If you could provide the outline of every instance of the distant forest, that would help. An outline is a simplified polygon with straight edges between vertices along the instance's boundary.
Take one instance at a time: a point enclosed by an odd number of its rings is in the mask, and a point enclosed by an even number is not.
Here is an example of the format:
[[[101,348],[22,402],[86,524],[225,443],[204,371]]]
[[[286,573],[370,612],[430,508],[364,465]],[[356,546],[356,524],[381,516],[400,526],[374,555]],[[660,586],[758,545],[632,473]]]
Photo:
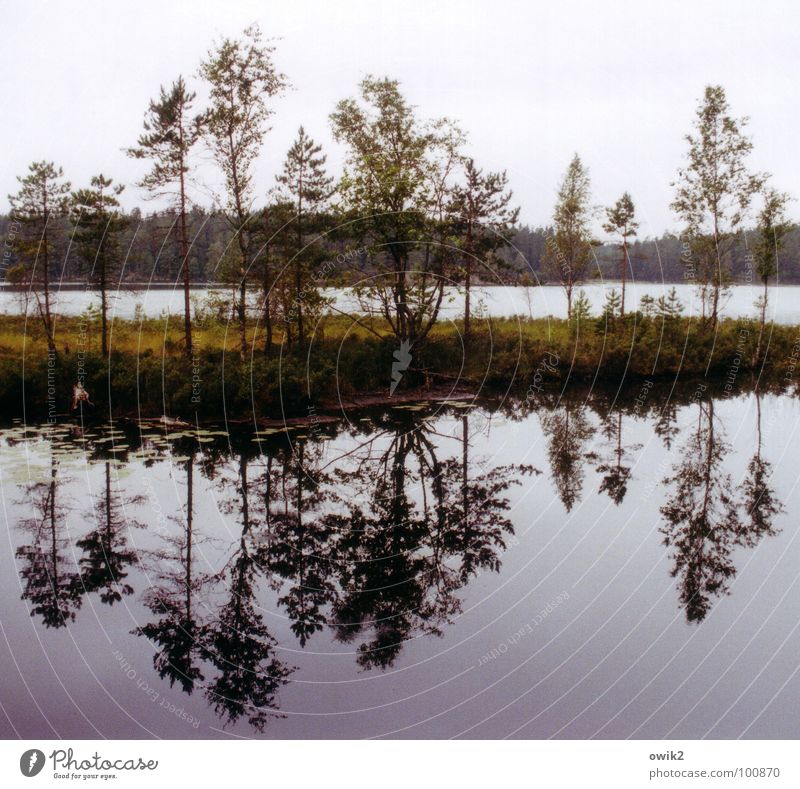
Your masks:
[[[176,212],[168,211],[145,214],[134,208],[120,241],[126,260],[122,279],[123,283],[173,284],[178,279],[181,265],[180,241]],[[547,227],[532,227],[523,224],[515,228],[511,238],[511,246],[499,248],[493,266],[496,277],[476,271],[476,278],[486,284],[560,284],[543,263],[546,239],[554,231]],[[187,215],[191,246],[189,261],[192,282],[197,285],[226,283],[225,260],[231,253],[231,226],[223,214],[195,207]],[[629,254],[633,278],[642,281],[684,282],[686,269],[681,260],[681,240],[677,235],[667,234],[655,239],[631,240]],[[325,285],[347,285],[372,272],[366,254],[347,254],[352,248],[352,240],[338,237],[335,232],[326,236],[323,245],[331,256],[346,255],[346,264],[331,267]],[[53,225],[64,224],[54,235],[53,244],[59,264],[58,279],[64,282],[83,282],[86,278],[85,268],[77,255],[68,252],[72,228],[66,218],[53,219]],[[786,283],[800,283],[800,228],[795,227],[788,232],[784,240],[777,280]],[[615,244],[601,244],[594,248],[595,261],[587,270],[588,278],[619,279],[619,247]],[[734,281],[747,282],[746,246],[742,243],[731,250],[730,268]],[[8,215],[0,214],[0,234],[7,235],[10,221]],[[746,242],[756,238],[756,230],[741,233]]]

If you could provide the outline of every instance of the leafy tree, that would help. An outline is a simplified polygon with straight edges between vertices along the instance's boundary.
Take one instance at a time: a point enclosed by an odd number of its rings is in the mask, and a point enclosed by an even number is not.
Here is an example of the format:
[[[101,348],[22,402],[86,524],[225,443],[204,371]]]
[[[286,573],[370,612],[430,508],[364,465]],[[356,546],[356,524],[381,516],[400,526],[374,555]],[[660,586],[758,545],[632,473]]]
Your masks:
[[[21,224],[21,230],[15,241],[15,250],[24,269],[26,283],[35,297],[40,317],[45,331],[49,352],[55,353],[54,321],[51,309],[51,270],[53,254],[52,223],[66,213],[69,201],[70,183],[63,180],[63,170],[51,162],[41,161],[30,164],[28,175],[16,177],[21,186],[17,193],[9,196],[13,217]]]
[[[421,122],[402,94],[397,81],[368,76],[360,85],[361,101],[349,99],[340,101],[331,117],[335,139],[348,147],[345,172],[339,186],[343,208],[353,215],[355,232],[372,247],[374,264],[380,275],[357,287],[357,291],[368,296],[363,303],[370,310],[377,300],[379,310],[400,342],[412,346],[423,341],[436,321],[443,298],[444,266],[447,261],[446,248],[435,234],[442,226],[447,194],[447,183],[459,158],[463,135],[453,124],[444,120]]]
[[[778,257],[787,234],[793,225],[786,219],[785,211],[789,198],[788,194],[779,192],[773,188],[769,188],[764,191],[762,208],[758,217],[758,235],[754,250],[754,256],[757,273],[764,286],[764,292],[758,304],[760,312],[760,328],[755,357],[756,363],[760,356],[761,343],[766,320],[766,313],[768,301],[768,280],[778,274]]]
[[[473,158],[467,158],[464,163],[464,183],[453,186],[448,209],[456,232],[457,244],[463,252],[463,277],[465,290],[464,335],[468,339],[470,332],[470,294],[474,262],[485,263],[485,258],[507,244],[519,214],[519,209],[510,207],[512,193],[508,188],[508,179],[505,172],[496,173],[492,172],[486,173],[476,167]]]
[[[153,162],[149,173],[138,183],[154,196],[174,194],[179,218],[179,235],[181,264],[180,273],[184,290],[184,326],[186,354],[191,358],[193,352],[190,300],[189,242],[187,220],[187,198],[186,183],[190,172],[189,161],[190,152],[202,135],[204,119],[202,115],[192,116],[192,108],[196,94],[187,90],[183,79],[180,75],[168,91],[161,87],[158,100],[152,100],[145,116],[144,127],[145,131],[138,139],[137,146],[127,150],[128,155],[138,159],[148,159]]]
[[[253,216],[253,169],[267,131],[267,122],[273,111],[268,101],[279,95],[287,85],[286,77],[278,71],[273,62],[274,46],[263,43],[259,26],[253,25],[245,29],[241,39],[224,38],[201,64],[200,75],[209,83],[211,104],[204,129],[207,141],[224,177],[226,194],[224,213],[234,230],[239,250],[239,280],[238,311],[241,359],[245,358],[247,350],[247,283],[250,266],[251,238],[250,222]],[[265,321],[270,322],[269,303],[267,299]]]
[[[630,262],[628,251],[629,239],[637,234],[638,223],[635,219],[635,208],[629,193],[625,192],[614,206],[606,209],[606,216],[607,220],[603,227],[606,232],[618,237],[621,254],[620,265],[621,293],[620,316],[624,318],[625,308],[625,295],[626,277]]]
[[[322,148],[309,137],[301,125],[295,141],[287,153],[282,173],[277,176],[281,196],[293,205],[295,212],[294,222],[295,242],[290,264],[293,276],[293,298],[289,311],[285,316],[285,322],[295,324],[297,329],[297,337],[301,348],[305,346],[306,335],[303,314],[318,312],[321,305],[321,297],[312,276],[312,266],[319,261],[319,249],[314,240],[306,243],[306,235],[319,229],[314,227],[314,223],[333,192],[333,180],[325,171],[326,156],[322,155]]]
[[[72,194],[73,208],[69,215],[75,227],[74,238],[79,256],[88,269],[89,279],[100,291],[101,305],[100,313],[101,323],[101,351],[104,357],[109,355],[108,332],[108,297],[109,287],[121,261],[120,248],[120,236],[127,224],[127,217],[121,212],[118,197],[125,188],[121,185],[114,185],[112,180],[101,175],[92,177],[90,187],[78,190]]]
[[[553,218],[553,230],[547,241],[542,260],[543,266],[564,289],[567,297],[568,319],[572,317],[572,304],[574,287],[585,277],[590,259],[593,245],[589,226],[591,217],[589,173],[576,153],[570,163],[559,190]]]
[[[718,318],[721,292],[729,283],[730,256],[736,231],[740,227],[753,197],[763,185],[764,175],[749,173],[746,160],[753,147],[751,140],[744,132],[749,119],[732,117],[724,89],[720,86],[707,86],[702,101],[698,107],[694,124],[695,133],[685,136],[689,146],[686,166],[678,170],[675,198],[670,206],[686,224],[686,233],[693,249],[697,280],[700,287],[704,318],[708,307],[708,322],[715,328]]]

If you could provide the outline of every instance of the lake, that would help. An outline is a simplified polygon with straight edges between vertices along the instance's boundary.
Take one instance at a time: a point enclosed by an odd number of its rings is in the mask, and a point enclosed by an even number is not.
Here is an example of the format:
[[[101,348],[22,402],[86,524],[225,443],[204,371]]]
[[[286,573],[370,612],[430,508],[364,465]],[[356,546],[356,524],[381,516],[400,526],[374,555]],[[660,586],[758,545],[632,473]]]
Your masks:
[[[566,298],[561,287],[552,285],[533,288],[506,286],[493,286],[473,289],[472,311],[495,317],[525,316],[542,317],[566,317]],[[148,290],[120,290],[112,300],[112,313],[117,317],[130,320],[134,317],[137,304],[141,306],[142,314],[149,317],[158,317],[163,314],[183,314],[183,292],[178,288],[155,288]],[[800,325],[800,285],[770,286],[768,317],[776,323]],[[756,316],[755,302],[764,290],[758,285],[738,285],[733,287],[723,301],[721,312],[723,316],[735,318]],[[63,315],[80,315],[90,304],[99,305],[99,295],[85,290],[65,289],[56,294],[54,310]],[[674,286],[670,283],[628,282],[626,289],[626,307],[630,309],[638,305],[642,296],[649,295],[656,299],[667,293]],[[593,314],[601,314],[607,291],[619,287],[619,282],[593,282],[582,286],[590,302]],[[687,315],[699,315],[701,308],[695,286],[679,283],[675,287]],[[450,287],[440,316],[444,319],[461,317],[463,311],[463,292]],[[325,289],[324,293],[333,299],[334,307],[349,312],[359,312],[359,305],[347,289]],[[20,294],[0,288],[0,312],[14,313],[20,311]],[[195,310],[202,306],[211,294],[222,292],[213,289],[194,288],[192,298]]]
[[[2,737],[42,738],[249,737],[291,738],[434,737],[501,738],[794,738],[799,734],[800,646],[798,439],[800,404],[793,394],[747,392],[733,397],[708,397],[709,391],[654,382],[620,395],[594,391],[550,392],[535,401],[494,400],[431,402],[343,414],[341,422],[255,432],[222,425],[194,430],[148,423],[25,425],[17,421],[0,429],[0,488],[7,535],[2,551],[4,703]]]

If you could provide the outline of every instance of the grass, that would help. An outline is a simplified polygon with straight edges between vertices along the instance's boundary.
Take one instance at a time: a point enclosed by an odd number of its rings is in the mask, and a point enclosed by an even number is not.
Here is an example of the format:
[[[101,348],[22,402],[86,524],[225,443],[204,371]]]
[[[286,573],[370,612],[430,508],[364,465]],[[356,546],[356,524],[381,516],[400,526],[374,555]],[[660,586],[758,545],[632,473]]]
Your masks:
[[[227,417],[306,415],[310,406],[335,400],[339,394],[387,393],[398,343],[379,319],[356,322],[344,316],[328,316],[318,328],[308,354],[281,347],[282,333],[276,330],[271,356],[265,354],[263,326],[251,325],[248,338],[252,352],[244,362],[240,361],[238,327],[208,317],[194,324],[195,359],[186,359],[180,319],[114,320],[111,329],[111,354],[107,360],[100,355],[99,324],[60,316],[56,325],[57,356],[48,365],[47,344],[40,322],[4,314],[0,318],[0,403],[6,415],[43,419],[53,411],[67,413],[74,381],[82,374],[98,413],[157,415],[164,413],[209,420]],[[607,324],[601,319],[589,319],[578,327],[557,319],[494,319],[478,322],[467,343],[454,323],[439,322],[422,346],[412,347],[412,362],[403,373],[402,388],[458,383],[467,389],[512,389],[522,396],[542,390],[547,383],[575,380],[613,387],[638,378],[710,378],[736,387],[759,377],[773,382],[792,379],[800,356],[800,327],[767,325],[756,360],[759,326],[752,320],[724,320],[713,331],[688,318],[662,320],[637,314]]]

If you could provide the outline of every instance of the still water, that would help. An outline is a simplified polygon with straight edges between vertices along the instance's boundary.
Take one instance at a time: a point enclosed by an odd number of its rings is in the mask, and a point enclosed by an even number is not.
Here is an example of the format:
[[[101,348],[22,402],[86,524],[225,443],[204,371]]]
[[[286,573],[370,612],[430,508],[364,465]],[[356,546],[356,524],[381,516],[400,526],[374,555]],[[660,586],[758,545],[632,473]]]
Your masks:
[[[431,402],[350,414],[338,424],[280,430],[178,429],[151,424],[7,426],[0,431],[1,503],[7,531],[2,552],[3,708],[0,737],[245,737],[796,738],[799,734],[800,607],[797,468],[800,409],[796,395],[747,393],[725,399],[677,395],[659,383],[621,399],[595,392],[538,402]]]
[[[473,288],[472,309],[476,317],[482,314],[493,317],[566,317],[567,304],[563,289],[554,285],[537,287],[498,286]],[[142,316],[183,315],[183,291],[177,287],[146,290],[120,290],[111,298],[111,312],[114,317],[131,320],[135,317],[138,304]],[[695,287],[688,284],[629,282],[626,287],[626,310],[637,307],[642,296],[648,295],[655,299],[666,295],[674,286],[687,315],[700,316],[702,307]],[[776,323],[800,325],[800,286],[782,285],[769,287],[768,318]],[[757,315],[755,303],[764,291],[759,285],[738,285],[731,288],[722,301],[721,315],[732,318],[751,318]],[[85,290],[64,290],[55,295],[54,311],[66,315],[81,315],[91,304],[99,308],[99,295]],[[607,291],[621,287],[617,281],[587,283],[581,288],[589,300],[593,314],[599,315],[602,311]],[[326,289],[324,293],[338,310],[349,312],[362,312],[363,308],[348,289]],[[460,288],[447,288],[447,296],[442,306],[441,318],[457,319],[464,313],[464,295]],[[0,289],[0,312],[19,313],[24,307],[19,293]],[[215,289],[195,288],[192,297],[195,313],[207,305],[210,296],[225,294]],[[254,292],[253,303],[254,308],[258,297]],[[34,304],[27,307],[33,314]]]

